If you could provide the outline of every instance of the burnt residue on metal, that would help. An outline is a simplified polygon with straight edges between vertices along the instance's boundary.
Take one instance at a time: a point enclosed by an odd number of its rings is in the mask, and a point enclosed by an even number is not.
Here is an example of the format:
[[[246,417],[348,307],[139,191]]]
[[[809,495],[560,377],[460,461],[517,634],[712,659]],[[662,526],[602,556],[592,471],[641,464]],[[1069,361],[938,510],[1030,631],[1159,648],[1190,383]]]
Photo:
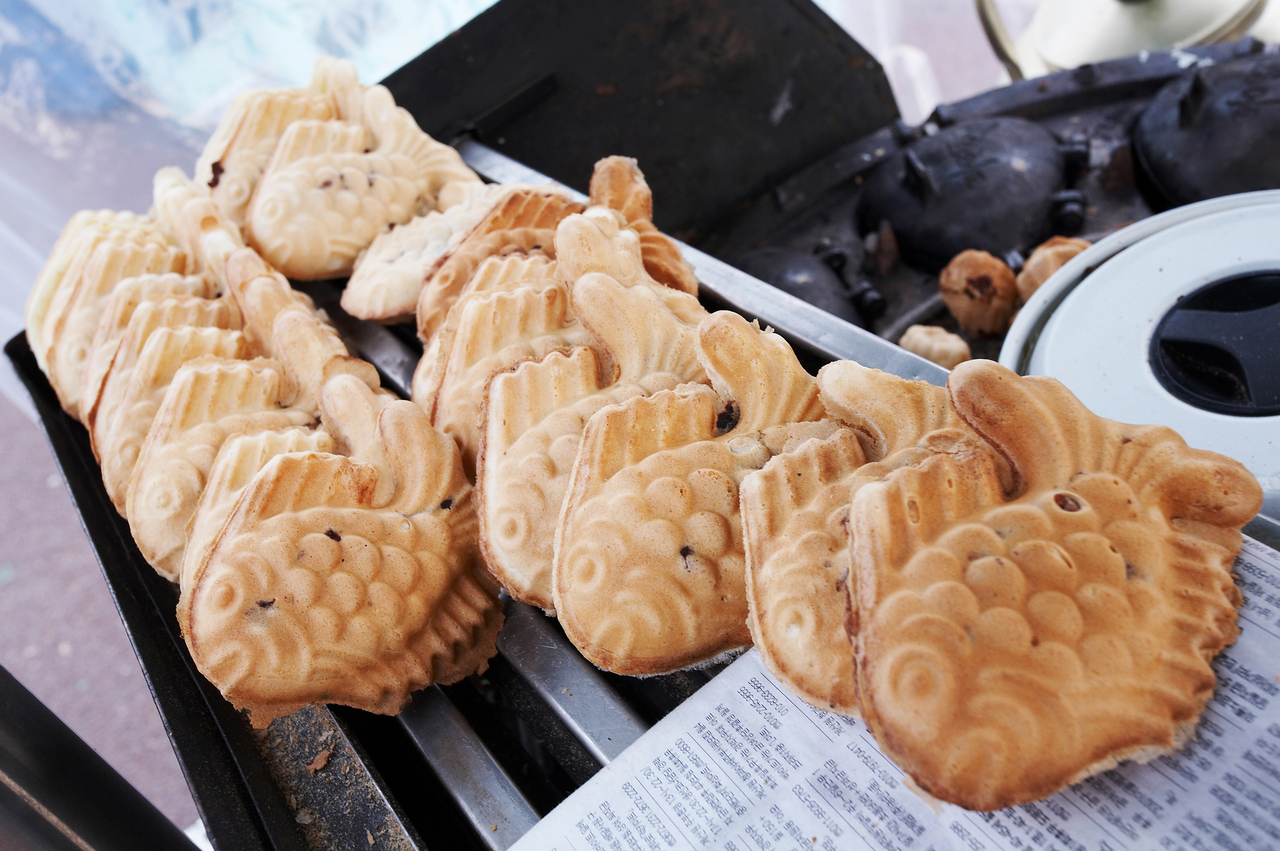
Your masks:
[[[426,847],[408,822],[391,806],[338,720],[326,707],[308,706],[291,715],[276,719],[255,737],[269,773],[283,792],[290,810],[311,849],[385,849],[389,851],[418,851]]]

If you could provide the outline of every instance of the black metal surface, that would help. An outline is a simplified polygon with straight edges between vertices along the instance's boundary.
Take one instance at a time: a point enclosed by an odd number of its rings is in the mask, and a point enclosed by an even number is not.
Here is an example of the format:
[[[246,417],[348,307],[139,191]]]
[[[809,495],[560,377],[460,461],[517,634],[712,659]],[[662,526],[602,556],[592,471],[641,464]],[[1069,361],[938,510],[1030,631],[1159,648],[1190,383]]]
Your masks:
[[[1140,55],[1014,83],[953,104],[942,105],[918,128],[897,122],[820,159],[755,198],[743,211],[721,225],[700,244],[701,249],[730,260],[758,247],[777,246],[810,253],[827,244],[848,256],[847,281],[866,280],[883,297],[885,309],[879,318],[864,314],[869,330],[894,343],[911,323],[936,324],[965,338],[974,357],[997,359],[1003,338],[966,336],[938,299],[936,268],[949,260],[955,245],[942,248],[924,262],[909,249],[900,256],[901,234],[867,220],[864,234],[853,223],[864,191],[910,147],[917,147],[953,125],[1005,116],[1030,120],[1059,141],[1066,187],[1051,195],[1049,226],[1055,230],[1075,230],[1091,242],[1155,212],[1140,184],[1143,171],[1135,167],[1131,144],[1132,129],[1161,87],[1185,74],[1191,66],[1226,62],[1260,53],[1264,45],[1250,38],[1238,42]],[[1016,263],[1032,246],[1019,246],[1016,253],[995,252]],[[955,222],[981,214],[958,205]]]
[[[15,812],[31,838],[47,848],[77,847],[97,851],[133,851],[139,847],[194,851],[195,845],[158,810],[10,674],[0,666],[0,787],[6,794],[0,798],[0,814]],[[60,839],[19,813],[19,805],[53,829]]]
[[[967,249],[980,249],[1001,257],[1015,250],[1027,253],[1053,232],[1061,205],[1055,195],[1065,188],[1065,155],[1057,140],[1042,126],[1021,118],[999,117],[967,120],[916,141],[876,169],[867,180],[857,207],[858,231],[863,234],[879,230],[886,221],[893,230],[903,260],[930,273],[940,271],[952,257]],[[1075,230],[1084,222],[1081,206]]]
[[[0,782],[0,848],[27,851],[83,851],[77,845],[48,820],[24,798],[4,784]]]
[[[125,521],[117,514],[101,483],[100,473],[83,427],[64,413],[21,333],[8,342],[4,350],[31,395],[42,424],[113,597],[211,841],[219,851],[262,849],[298,851],[307,847],[276,786],[267,775],[247,722],[198,674],[180,636],[175,616],[176,589],[149,568],[134,544]]]
[[[736,206],[838,146],[871,133],[897,117],[895,104],[882,70],[867,52],[808,0],[756,0],[747,4],[722,0],[693,4],[669,0],[605,3],[588,0],[503,0],[384,80],[395,97],[429,134],[446,139],[467,128],[481,141],[567,185],[584,188],[594,162],[611,153],[637,157],[656,198],[655,221],[662,230],[693,239]]]
[[[258,734],[260,749],[268,756],[265,763],[311,848],[356,848],[373,846],[386,851],[414,851],[427,847],[384,784],[368,754],[346,724],[327,706],[306,706],[294,714],[278,719]]]
[[[735,260],[734,265],[747,273],[859,327],[865,327],[865,322],[853,302],[848,288],[833,269],[817,256],[786,248],[766,247],[748,252]]]
[[[1134,131],[1134,151],[1156,197],[1149,200],[1159,208],[1172,207],[1229,194],[1280,187],[1280,157],[1276,157],[1276,141],[1280,136],[1280,54],[1262,54],[1193,70],[1161,89],[1143,114]]]
[[[1171,394],[1196,408],[1236,416],[1273,416],[1280,413],[1280,279],[1280,271],[1234,276],[1207,286],[1182,298],[1161,320],[1151,338],[1150,361],[1155,376]]]
[[[1123,114],[1127,103],[1141,98],[1140,110],[1162,87],[1185,73],[1187,58],[1218,63],[1259,53],[1265,45],[1248,37],[1235,42],[1198,47],[1182,51],[1164,51],[1120,59],[1013,83],[954,103],[939,106],[922,127],[912,128],[902,124],[885,126],[810,163],[752,199],[746,207],[722,223],[699,243],[700,248],[725,258],[774,241],[779,234],[816,207],[840,202],[835,195],[850,182],[857,185],[869,172],[927,131],[977,117],[1014,116],[1039,121],[1108,111],[1117,106]],[[1119,116],[1127,144],[1128,127],[1134,116]],[[1079,135],[1085,128],[1076,128],[1076,132],[1063,132],[1064,137]],[[1099,203],[1095,192],[1088,190],[1094,204]]]
[[[423,838],[423,848],[449,851],[473,851],[487,848],[452,802],[449,791],[422,758],[397,717],[375,715],[346,707],[335,707],[331,710],[350,732],[352,739],[358,742],[365,762],[374,766],[400,810]]]

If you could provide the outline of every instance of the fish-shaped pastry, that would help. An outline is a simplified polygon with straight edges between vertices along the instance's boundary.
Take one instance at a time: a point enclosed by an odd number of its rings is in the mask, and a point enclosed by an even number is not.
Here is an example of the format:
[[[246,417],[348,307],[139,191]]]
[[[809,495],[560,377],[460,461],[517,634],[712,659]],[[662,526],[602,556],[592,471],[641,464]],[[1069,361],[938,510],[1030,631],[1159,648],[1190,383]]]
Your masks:
[[[846,427],[823,440],[812,440],[771,459],[761,471],[747,475],[741,486],[741,501],[750,627],[753,640],[770,672],[796,694],[821,709],[852,715],[859,714],[851,643],[847,630],[854,580],[850,568],[848,522],[850,501],[862,484],[879,480],[896,468],[914,464],[936,452],[951,451],[957,441],[965,441],[967,428],[951,408],[944,388],[904,379],[848,361],[839,361],[823,367],[818,376],[819,394],[829,415]]]
[[[484,403],[477,479],[482,551],[491,570],[512,597],[550,611],[553,607],[551,579],[555,530],[585,424],[600,408],[707,378],[697,356],[697,325],[706,314],[694,297],[648,285],[626,287],[601,273],[588,273],[572,284],[571,302],[581,324],[590,335],[589,344],[523,362],[514,371],[492,374]],[[669,305],[678,299],[685,302],[678,310]]]
[[[262,358],[235,360],[205,357],[183,363],[166,390],[129,478],[124,509],[133,537],[144,557],[162,576],[177,581],[188,541],[188,526],[195,515],[217,454],[226,441],[238,435],[315,425],[316,412],[288,405],[297,394],[293,382],[279,363]]]
[[[1241,599],[1230,570],[1241,543],[1240,527],[1261,507],[1262,489],[1241,463],[1190,447],[1170,428],[1121,424],[1093,414],[1056,380],[1020,376],[990,361],[969,361],[952,371],[947,388],[955,413],[982,440],[898,469],[880,481],[863,485],[852,501],[849,529],[856,588],[856,666],[862,714],[883,750],[929,794],[971,809],[992,810],[1040,798],[1126,759],[1149,760],[1188,740],[1216,681],[1210,661],[1237,637],[1236,608]],[[1006,461],[1012,473],[1012,497],[1001,478],[996,458]]]
[[[252,90],[240,93],[224,114],[220,124],[206,144],[195,166],[195,181],[206,188],[209,196],[224,216],[239,228],[244,227],[249,205],[260,178],[286,128],[295,121],[340,119],[346,106],[362,92],[352,62],[324,57],[316,62],[311,83],[307,89]]]
[[[839,426],[824,417],[814,379],[806,373],[785,341],[728,311],[712,314],[699,325],[699,358],[713,386],[687,385],[600,409],[586,424],[557,530],[552,578],[554,607],[565,632],[587,659],[607,670],[627,674],[652,674],[709,662],[749,645],[738,485],[749,472],[762,468],[771,456],[811,437],[827,436]]]
[[[349,447],[355,455],[380,456],[379,464],[359,463],[340,455],[306,451],[276,455],[247,483],[203,558],[184,579],[183,631],[196,665],[233,704],[249,712],[258,727],[312,702],[339,703],[382,713],[395,713],[408,701],[410,691],[434,683],[448,684],[483,669],[493,653],[502,618],[496,586],[475,554],[475,509],[453,440],[431,428],[422,409],[407,401],[385,401],[352,375],[342,375],[325,384],[326,407],[346,409],[363,403],[374,418],[373,445]],[[380,489],[390,494],[384,503],[374,497]],[[380,487],[382,477],[390,477],[390,487]]]

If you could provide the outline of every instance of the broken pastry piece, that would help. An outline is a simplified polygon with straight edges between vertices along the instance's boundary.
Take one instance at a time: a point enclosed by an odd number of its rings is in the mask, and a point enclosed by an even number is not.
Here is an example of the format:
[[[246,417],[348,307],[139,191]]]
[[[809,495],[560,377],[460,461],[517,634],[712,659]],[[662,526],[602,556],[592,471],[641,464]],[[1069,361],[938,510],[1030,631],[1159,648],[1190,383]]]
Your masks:
[[[619,674],[646,675],[706,663],[749,644],[738,486],[744,475],[763,466],[771,456],[810,437],[829,435],[838,427],[830,421],[816,422],[824,413],[814,382],[782,339],[727,311],[711,315],[699,327],[699,358],[714,387],[688,385],[601,409],[586,425],[559,522],[553,568],[553,604],[567,635],[590,662]]]
[[[971,361],[954,369],[947,389],[956,414],[984,441],[897,470],[857,491],[850,512],[851,553],[856,577],[856,669],[863,716],[882,749],[930,795],[971,809],[992,810],[1040,798],[1127,759],[1149,760],[1186,741],[1216,684],[1210,661],[1237,637],[1236,610],[1240,597],[1230,571],[1241,541],[1240,528],[1261,506],[1262,490],[1241,464],[1213,453],[1191,449],[1169,428],[1121,424],[1095,416],[1054,379],[1019,376],[989,361]],[[1010,499],[1001,480],[996,459],[1007,459],[1016,486]]]
[[[656,286],[625,287],[603,274],[591,273],[574,282],[571,295],[574,312],[590,334],[590,343],[524,362],[513,371],[493,374],[487,389],[481,423],[481,439],[477,478],[482,551],[491,571],[514,598],[550,611],[554,605],[551,581],[555,528],[586,423],[602,407],[706,378],[696,350],[697,325],[668,307]],[[701,310],[692,296],[683,295],[690,302],[689,311]]]
[[[964,332],[973,336],[996,335],[1007,331],[1017,298],[1015,276],[1009,267],[1001,260],[986,252],[971,249],[960,253],[944,268],[939,278],[939,288],[944,301]]]
[[[911,325],[897,342],[899,346],[947,369],[952,369],[957,365],[972,358],[968,343],[961,337],[937,326]]]
[[[1024,264],[1016,279],[1016,283],[1019,299],[1025,303],[1046,280],[1067,262],[1092,245],[1084,239],[1054,236],[1036,248]]]

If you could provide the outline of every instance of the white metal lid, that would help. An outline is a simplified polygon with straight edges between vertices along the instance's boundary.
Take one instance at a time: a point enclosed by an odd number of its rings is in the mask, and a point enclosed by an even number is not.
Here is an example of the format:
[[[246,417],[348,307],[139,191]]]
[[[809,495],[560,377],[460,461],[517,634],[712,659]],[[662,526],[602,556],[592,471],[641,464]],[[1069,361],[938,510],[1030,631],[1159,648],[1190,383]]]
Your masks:
[[[1128,227],[1080,254],[1051,278],[1024,307],[1006,338],[999,360],[1022,374],[1045,374],[1059,379],[1095,413],[1124,422],[1165,424],[1179,431],[1191,446],[1216,451],[1239,460],[1257,476],[1265,491],[1264,513],[1280,519],[1280,416],[1234,416],[1202,410],[1176,398],[1158,382],[1148,359],[1153,332],[1178,299],[1216,281],[1239,274],[1280,269],[1280,190],[1230,196],[1183,207]]]

